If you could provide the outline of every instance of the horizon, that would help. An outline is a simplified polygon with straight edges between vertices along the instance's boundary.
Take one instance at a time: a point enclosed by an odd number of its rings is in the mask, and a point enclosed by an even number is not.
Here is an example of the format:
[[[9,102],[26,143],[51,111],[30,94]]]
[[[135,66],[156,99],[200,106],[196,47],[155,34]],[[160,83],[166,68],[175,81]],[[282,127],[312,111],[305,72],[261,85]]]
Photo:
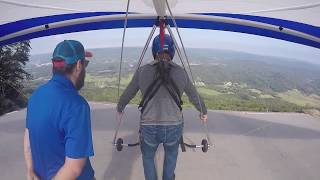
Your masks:
[[[195,49],[211,51],[220,51],[226,53],[229,51],[229,52],[234,53],[244,54],[250,56],[254,56],[272,58],[277,58],[290,61],[297,62],[303,62],[309,64],[320,65],[320,60],[319,62],[311,61],[304,60],[295,58],[279,56],[274,55],[270,55],[256,54],[252,52],[246,52],[237,50],[233,50],[214,48],[195,47],[187,47],[187,55],[188,53],[188,49],[190,50]],[[98,47],[94,48],[87,48],[88,51],[100,49],[121,49],[121,47]],[[42,53],[36,54],[32,54],[29,56],[38,56],[45,55],[49,55],[53,52],[46,52]],[[141,49],[144,47],[138,46],[127,46],[123,48],[125,49],[132,48],[137,48]],[[151,47],[148,47],[148,51],[150,48]],[[94,53],[93,56],[94,58]],[[120,54],[119,57],[120,59]]]
[[[303,61],[313,62],[320,65],[320,50],[316,48],[306,46],[290,42],[259,36],[240,33],[211,30],[193,29],[180,28],[180,32],[185,48],[212,49],[227,50],[265,56],[290,58]],[[123,29],[110,29],[106,30],[100,30],[63,34],[39,38],[30,40],[32,48],[30,52],[31,55],[51,53],[56,45],[64,39],[75,39],[83,43],[86,49],[107,48],[121,48],[122,37]],[[149,35],[151,28],[127,28],[124,44],[124,47],[144,47],[146,41]],[[179,41],[177,33],[174,30],[174,35],[177,39]],[[182,44],[178,43],[180,48]],[[155,32],[156,35],[159,32]]]

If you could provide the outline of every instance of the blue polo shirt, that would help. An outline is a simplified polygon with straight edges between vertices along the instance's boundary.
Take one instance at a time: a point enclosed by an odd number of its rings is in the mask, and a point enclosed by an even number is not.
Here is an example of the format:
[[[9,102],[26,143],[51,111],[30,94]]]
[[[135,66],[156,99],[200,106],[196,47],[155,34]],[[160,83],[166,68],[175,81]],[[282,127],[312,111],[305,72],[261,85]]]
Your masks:
[[[33,167],[36,174],[42,179],[49,180],[54,176],[63,165],[65,161],[65,157],[76,159],[83,158],[88,158],[79,179],[80,180],[93,180],[94,172],[90,162],[89,157],[94,155],[93,149],[92,138],[90,112],[90,108],[86,100],[81,96],[78,93],[71,81],[65,77],[60,75],[54,75],[50,81],[36,90],[29,99],[27,111],[26,126],[29,131],[30,144],[32,153]]]

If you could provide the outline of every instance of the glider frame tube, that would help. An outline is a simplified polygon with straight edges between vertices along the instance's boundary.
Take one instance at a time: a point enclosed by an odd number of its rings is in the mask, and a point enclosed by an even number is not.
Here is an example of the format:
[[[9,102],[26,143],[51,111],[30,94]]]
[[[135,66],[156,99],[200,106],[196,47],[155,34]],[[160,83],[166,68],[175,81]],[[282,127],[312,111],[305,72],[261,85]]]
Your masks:
[[[311,33],[304,32],[303,25],[306,25],[301,23],[301,27],[299,30],[290,28],[285,26],[278,25],[251,20],[232,17],[228,17],[227,14],[223,16],[196,14],[183,14],[174,16],[180,28],[189,28],[208,29],[228,31],[244,33],[257,35],[275,38],[298,43],[313,47],[320,48],[320,37]],[[17,29],[15,32],[5,33],[0,37],[0,45],[4,45],[19,41],[58,34],[103,29],[123,28],[123,22],[125,19],[126,14],[112,14],[102,15],[100,14],[97,16],[84,17],[58,21],[49,23],[44,22],[40,25],[36,23],[37,25],[23,29]],[[139,14],[131,13],[128,17],[128,28],[143,27],[152,27],[157,16],[150,14]],[[318,27],[309,25],[308,27],[313,29],[318,34],[320,34],[320,28]],[[37,18],[26,20],[30,23],[37,21]],[[168,23],[172,25],[172,20],[168,19]],[[6,28],[6,24],[0,26],[0,28]],[[15,24],[19,27],[19,21],[15,22]],[[291,22],[298,24],[297,22]]]

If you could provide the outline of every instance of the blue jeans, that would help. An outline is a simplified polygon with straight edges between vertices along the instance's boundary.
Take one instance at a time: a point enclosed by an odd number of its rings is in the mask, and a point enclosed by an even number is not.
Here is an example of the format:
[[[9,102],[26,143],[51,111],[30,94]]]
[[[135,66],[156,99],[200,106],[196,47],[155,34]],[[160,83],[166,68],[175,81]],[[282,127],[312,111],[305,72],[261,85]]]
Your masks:
[[[183,128],[183,124],[179,125],[169,125],[165,126],[155,125],[142,125],[140,129],[140,136],[142,157],[144,170],[145,180],[157,180],[157,176],[154,159],[159,143],[163,143],[165,154],[163,168],[163,180],[173,180],[174,173],[176,166],[177,157],[178,155],[179,141],[182,135]]]

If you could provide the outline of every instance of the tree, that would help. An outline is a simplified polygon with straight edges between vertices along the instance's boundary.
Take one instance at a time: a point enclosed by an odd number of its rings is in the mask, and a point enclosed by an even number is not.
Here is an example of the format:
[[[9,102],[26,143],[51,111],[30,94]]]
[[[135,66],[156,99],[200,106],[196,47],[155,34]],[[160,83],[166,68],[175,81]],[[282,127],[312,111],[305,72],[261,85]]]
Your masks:
[[[30,45],[30,41],[23,41],[8,45],[0,46],[0,115],[13,110],[24,107],[26,106],[27,100],[21,92],[23,88],[23,81],[31,78],[31,75],[24,70],[24,66],[29,59],[29,53],[31,48]]]

